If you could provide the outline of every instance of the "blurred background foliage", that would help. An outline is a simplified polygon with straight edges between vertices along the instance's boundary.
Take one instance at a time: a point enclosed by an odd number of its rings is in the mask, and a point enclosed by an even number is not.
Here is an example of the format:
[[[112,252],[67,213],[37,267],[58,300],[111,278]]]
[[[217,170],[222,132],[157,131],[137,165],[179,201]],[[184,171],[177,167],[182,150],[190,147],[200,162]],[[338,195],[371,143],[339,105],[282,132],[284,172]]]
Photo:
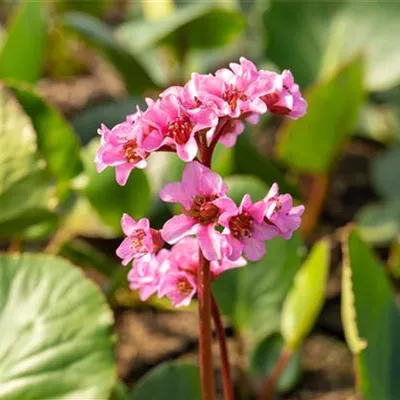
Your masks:
[[[102,122],[111,127],[142,104],[145,96],[154,97],[166,86],[185,83],[192,71],[209,73],[244,55],[265,69],[291,69],[309,104],[308,114],[298,122],[267,116],[256,127],[248,127],[234,148],[217,147],[213,168],[227,179],[232,197],[238,199],[248,191],[255,200],[263,196],[274,181],[307,207],[301,232],[290,241],[272,240],[265,259],[239,271],[230,271],[215,283],[214,292],[231,328],[244,346],[243,368],[257,384],[275,368],[279,358],[289,355],[288,365],[279,382],[278,391],[291,391],[301,377],[300,356],[305,339],[314,327],[326,297],[328,279],[342,264],[336,255],[339,236],[343,246],[342,323],[348,345],[354,355],[359,374],[358,389],[365,399],[400,399],[400,388],[396,379],[399,345],[397,337],[399,316],[392,285],[400,276],[400,157],[399,134],[400,100],[400,2],[353,1],[216,0],[192,2],[181,0],[138,0],[47,1],[9,0],[0,4],[0,235],[4,253],[43,252],[55,255],[0,255],[0,325],[10,338],[20,334],[21,326],[11,323],[16,315],[9,311],[25,304],[27,314],[44,319],[43,312],[58,312],[46,301],[53,291],[65,293],[65,274],[70,275],[80,303],[88,304],[75,314],[66,310],[57,327],[50,326],[39,343],[26,344],[27,353],[8,354],[3,335],[0,341],[0,398],[19,399],[23,390],[37,390],[38,397],[72,396],[77,393],[108,399],[112,390],[115,399],[157,399],[173,385],[180,385],[182,400],[199,389],[194,366],[178,363],[160,366],[144,378],[132,396],[121,382],[116,385],[115,364],[111,357],[112,345],[110,305],[115,310],[142,307],[136,295],[127,289],[126,270],[120,268],[113,252],[121,235],[120,220],[123,211],[137,218],[149,215],[154,227],[160,227],[174,211],[159,200],[156,193],[167,182],[178,179],[184,164],[171,154],[152,155],[148,170],[135,170],[125,187],[117,186],[112,169],[97,175],[92,161],[98,144],[96,131]],[[66,383],[55,393],[50,368],[68,368],[78,353],[89,376],[82,381],[66,371],[59,380]],[[75,339],[69,353],[55,352],[54,360],[46,359],[46,346],[56,347],[66,326],[74,327],[65,335]],[[94,351],[79,340],[79,328],[90,317],[94,322],[86,337],[100,341],[98,359],[89,357]],[[36,386],[12,386],[11,381],[27,372],[38,375],[44,367],[48,375]],[[62,258],[79,266],[100,286],[108,301],[108,307],[87,279]],[[169,305],[152,298],[146,306],[159,310],[169,309]],[[25,366],[22,360],[36,350],[40,362]],[[38,293],[29,290],[11,301],[9,296],[35,284],[39,285]],[[371,245],[379,249],[380,261],[371,250]],[[366,166],[359,172],[358,161]]]

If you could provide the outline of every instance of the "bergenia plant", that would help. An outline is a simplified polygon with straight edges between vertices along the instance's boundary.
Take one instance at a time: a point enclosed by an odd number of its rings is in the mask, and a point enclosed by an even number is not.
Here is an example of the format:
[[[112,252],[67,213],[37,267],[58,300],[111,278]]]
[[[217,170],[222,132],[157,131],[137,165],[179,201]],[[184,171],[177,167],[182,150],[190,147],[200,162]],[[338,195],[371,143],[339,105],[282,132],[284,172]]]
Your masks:
[[[194,73],[185,86],[170,87],[161,94],[157,100],[146,99],[147,109],[128,115],[125,121],[110,129],[103,125],[98,132],[101,136],[101,144],[95,159],[99,172],[108,167],[115,167],[117,183],[124,186],[133,168],[145,168],[150,153],[164,151],[175,152],[179,158],[186,162],[181,181],[167,184],[160,192],[160,198],[165,202],[180,203],[182,212],[168,220],[160,231],[152,229],[148,219],[135,220],[124,213],[121,223],[126,237],[116,251],[125,266],[132,262],[132,268],[128,276],[130,287],[138,290],[143,301],[154,295],[169,298],[175,307],[187,306],[197,296],[199,307],[199,356],[203,399],[215,399],[215,392],[211,352],[211,316],[216,326],[222,357],[222,370],[225,400],[233,400],[233,394],[225,339],[217,304],[211,293],[211,283],[227,270],[246,266],[247,262],[260,260],[267,250],[266,242],[278,236],[288,240],[300,225],[304,207],[294,205],[290,194],[279,194],[278,183],[274,184],[264,198],[255,202],[247,193],[238,205],[228,195],[228,187],[211,166],[213,152],[218,141],[228,147],[234,146],[246,123],[256,123],[261,115],[268,112],[296,119],[305,114],[307,106],[291,73],[286,70],[281,74],[257,69],[251,61],[241,57],[240,63],[230,63],[230,69],[219,69],[215,74],[203,75]]]

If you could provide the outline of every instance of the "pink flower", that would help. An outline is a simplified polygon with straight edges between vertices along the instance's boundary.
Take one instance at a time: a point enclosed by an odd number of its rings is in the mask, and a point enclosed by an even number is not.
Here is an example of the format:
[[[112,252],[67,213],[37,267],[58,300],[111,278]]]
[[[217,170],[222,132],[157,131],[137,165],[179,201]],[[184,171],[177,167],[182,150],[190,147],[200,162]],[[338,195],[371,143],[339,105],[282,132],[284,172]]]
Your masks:
[[[293,207],[293,198],[288,194],[279,195],[279,189],[278,184],[274,183],[267,195],[263,200],[266,206],[265,221],[276,226],[279,230],[279,234],[285,239],[291,238],[293,231],[297,230],[301,223],[301,217],[305,209],[303,205]]]
[[[226,68],[216,71],[215,78],[209,78],[209,81],[199,93],[199,98],[200,102],[206,101],[207,104],[214,103],[218,111],[218,116],[228,116],[232,118],[239,118],[247,113],[253,113],[262,114],[266,112],[266,108],[265,104],[259,97],[257,81],[258,77],[258,71],[254,64],[243,57],[240,57],[240,64],[232,63],[230,65],[231,70]]]
[[[197,162],[190,162],[184,169],[182,178],[182,182],[175,182],[168,184],[161,190],[160,195],[161,199],[166,202],[177,202],[181,204],[185,213],[173,217],[166,222],[162,230],[162,235],[165,241],[171,244],[175,243],[185,236],[197,233],[200,247],[205,257],[211,261],[216,260],[221,258],[221,242],[218,233],[215,229],[216,224],[220,215],[224,212],[224,201],[219,201],[217,206],[216,201],[226,195],[227,189],[220,176]]]
[[[101,145],[95,157],[95,162],[97,166],[97,171],[101,172],[108,166],[112,166],[116,168],[116,179],[119,185],[125,185],[131,171],[135,168],[145,168],[147,165],[146,159],[149,153],[143,149],[142,144],[144,133],[141,125],[128,122],[124,122],[117,125],[110,130],[103,124],[98,132],[101,136]]]
[[[121,220],[121,224],[123,232],[127,236],[119,246],[116,252],[117,256],[121,258],[123,265],[127,265],[132,259],[139,258],[145,258],[145,260],[149,260],[151,256],[163,246],[163,242],[159,231],[150,228],[149,220],[147,218],[143,218],[136,222],[135,220],[131,218],[128,214],[124,214]]]
[[[231,269],[235,269],[247,265],[247,261],[243,257],[239,257],[236,261],[232,261],[226,256],[231,253],[231,247],[228,242],[226,236],[222,235],[222,258],[219,260],[210,262],[210,267],[212,275],[212,279],[216,279],[219,275],[226,271]]]
[[[174,145],[180,158],[185,161],[192,161],[195,157],[198,150],[198,146],[195,137],[195,133],[204,129],[210,129],[219,122],[215,114],[206,109],[187,109],[183,106],[178,97],[172,94],[169,94],[164,96],[157,102],[150,106],[144,115],[144,119],[151,125],[154,131],[153,135],[146,138],[143,143],[143,147],[148,151],[152,151],[157,149],[163,145]]]
[[[274,72],[264,71],[260,71],[260,76],[259,81],[260,89],[265,91],[261,98],[267,106],[269,112],[280,115],[284,115],[292,119],[297,119],[305,115],[307,108],[307,103],[302,96],[298,85],[294,83],[294,79],[292,73],[288,70],[284,70],[281,75]]]
[[[256,261],[260,259],[264,256],[266,250],[265,245],[265,241],[273,238],[278,235],[278,231],[276,227],[264,223],[263,220],[266,208],[266,204],[262,201],[253,204],[249,195],[245,195],[239,207],[232,201],[230,205],[226,206],[226,210],[220,217],[219,221],[221,225],[225,227],[223,233],[226,237],[232,251],[227,255],[230,260],[237,260],[243,252],[250,261]]]
[[[158,297],[166,296],[170,298],[172,302],[175,307],[188,306],[196,293],[197,289],[196,279],[192,274],[181,271],[170,271],[164,278],[158,290]]]
[[[169,251],[165,249],[161,249],[157,255],[153,255],[147,259],[143,258],[136,259],[133,264],[133,266],[128,275],[129,287],[134,290],[139,288],[140,298],[142,301],[146,301],[150,296],[158,291],[160,283],[162,279],[168,271],[170,267],[170,264],[168,260],[169,255]]]
[[[244,132],[245,126],[241,120],[237,119],[231,119],[224,125],[222,134],[219,140],[225,147],[230,148],[236,144],[238,136]],[[211,140],[215,130],[211,130],[208,134],[210,140]]]

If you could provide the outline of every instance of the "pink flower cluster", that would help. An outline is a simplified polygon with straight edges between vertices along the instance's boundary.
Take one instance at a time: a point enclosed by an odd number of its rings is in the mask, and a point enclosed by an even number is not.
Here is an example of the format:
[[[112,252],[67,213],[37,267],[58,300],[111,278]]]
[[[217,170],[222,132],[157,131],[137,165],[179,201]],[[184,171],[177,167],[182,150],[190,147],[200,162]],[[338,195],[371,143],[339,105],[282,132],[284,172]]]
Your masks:
[[[228,147],[234,146],[237,138],[244,130],[244,122],[256,123],[260,115],[267,112],[286,116],[293,119],[297,119],[305,114],[307,106],[290,71],[286,70],[281,74],[257,69],[252,62],[242,57],[239,63],[230,63],[230,69],[222,69],[213,74],[206,75],[193,73],[191,79],[183,86],[173,86],[164,91],[156,101],[146,98],[147,108],[144,112],[139,109],[133,114],[128,116],[125,121],[110,130],[103,124],[98,132],[101,136],[101,145],[95,159],[99,173],[109,166],[116,167],[116,181],[121,185],[125,184],[131,171],[135,168],[145,168],[147,164],[146,159],[153,151],[175,151],[182,160],[189,162],[194,160],[199,150],[199,132],[207,132],[206,137],[209,142],[218,135],[217,140]],[[224,130],[217,132],[220,121],[225,120]]]
[[[219,175],[195,161],[187,164],[183,172],[182,181],[167,184],[161,191],[160,196],[163,201],[180,203],[184,212],[168,220],[160,232],[150,229],[148,219],[143,219],[137,222],[125,214],[122,219],[122,227],[127,236],[117,250],[117,255],[122,258],[124,266],[134,258],[133,267],[128,277],[132,289],[139,289],[143,301],[156,292],[160,296],[170,297],[175,306],[188,305],[197,291],[197,272],[199,261],[199,248],[210,263],[211,272],[214,279],[226,270],[246,265],[245,257],[251,261],[261,260],[266,250],[265,242],[278,236],[289,239],[294,231],[299,227],[304,210],[304,206],[293,207],[292,198],[289,194],[279,195],[278,185],[274,184],[264,199],[253,203],[250,196],[246,194],[238,207],[227,194],[228,189]],[[164,245],[160,237],[173,246],[170,250],[158,250]]]
[[[247,262],[260,260],[265,254],[267,241],[279,236],[288,240],[301,223],[304,206],[294,206],[292,197],[288,194],[279,194],[278,184],[274,184],[264,198],[254,202],[247,193],[238,206],[229,196],[228,188],[221,177],[209,168],[214,148],[218,141],[229,147],[234,145],[244,129],[244,122],[256,123],[260,115],[267,112],[282,115],[295,119],[304,115],[307,106],[290,72],[285,70],[282,74],[259,70],[247,59],[241,58],[239,63],[230,63],[230,69],[222,69],[211,75],[193,74],[187,85],[171,87],[164,91],[156,101],[146,99],[148,107],[144,112],[139,109],[124,121],[110,130],[103,125],[99,131],[101,144],[95,159],[99,172],[108,166],[116,167],[116,181],[124,186],[133,168],[146,168],[148,155],[155,151],[165,151],[176,152],[179,157],[186,162],[181,181],[167,184],[160,192],[160,198],[165,202],[180,204],[182,212],[168,220],[160,231],[151,228],[149,220],[145,218],[136,221],[124,213],[121,223],[125,238],[117,250],[117,254],[122,260],[123,265],[134,264],[128,276],[131,288],[139,290],[141,299],[145,300],[154,294],[170,297],[175,307],[188,305],[197,292],[197,278],[200,265],[200,252],[209,263],[212,281],[227,270],[244,266]],[[165,242],[172,246],[168,249],[163,248]]]

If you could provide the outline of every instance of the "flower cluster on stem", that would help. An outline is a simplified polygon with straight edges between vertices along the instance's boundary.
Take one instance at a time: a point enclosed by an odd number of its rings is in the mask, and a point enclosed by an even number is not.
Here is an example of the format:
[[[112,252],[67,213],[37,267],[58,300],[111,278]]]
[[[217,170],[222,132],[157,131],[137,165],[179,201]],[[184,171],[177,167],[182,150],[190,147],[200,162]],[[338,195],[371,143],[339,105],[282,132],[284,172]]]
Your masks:
[[[152,153],[162,151],[175,152],[179,158],[186,162],[181,181],[168,183],[160,192],[160,197],[164,202],[178,203],[183,211],[166,222],[161,230],[151,229],[149,220],[145,218],[137,221],[124,213],[121,223],[125,238],[116,251],[124,265],[133,262],[128,277],[131,288],[139,290],[141,299],[146,300],[152,295],[169,297],[175,307],[187,306],[196,295],[199,299],[200,321],[200,348],[207,353],[202,356],[203,393],[210,393],[210,375],[206,370],[211,362],[211,330],[210,326],[211,302],[210,283],[227,270],[246,266],[247,262],[260,260],[266,252],[266,242],[278,236],[288,240],[300,225],[304,209],[302,205],[294,206],[292,197],[288,194],[280,194],[278,184],[274,183],[264,198],[254,201],[247,193],[238,205],[230,198],[228,188],[221,177],[211,170],[212,154],[218,142],[229,148],[234,146],[239,135],[243,133],[246,123],[255,124],[261,115],[269,112],[295,119],[305,115],[307,106],[290,71],[286,70],[280,74],[270,71],[258,70],[252,62],[242,57],[239,62],[209,75],[193,73],[190,80],[183,86],[173,86],[162,92],[156,100],[146,99],[147,108],[127,116],[125,121],[110,129],[103,124],[98,132],[102,139],[95,160],[99,172],[108,167],[115,167],[117,183],[124,186],[133,168],[146,168],[148,158]],[[165,242],[169,244],[168,248],[163,247]],[[214,303],[213,312],[217,309]]]

